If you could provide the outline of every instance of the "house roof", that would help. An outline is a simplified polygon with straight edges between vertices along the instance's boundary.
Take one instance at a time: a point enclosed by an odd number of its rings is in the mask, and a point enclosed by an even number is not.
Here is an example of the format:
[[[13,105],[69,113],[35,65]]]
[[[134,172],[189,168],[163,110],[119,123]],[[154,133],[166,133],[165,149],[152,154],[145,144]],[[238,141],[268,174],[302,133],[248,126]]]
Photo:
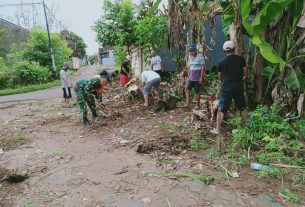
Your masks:
[[[106,47],[99,48],[99,53],[108,52],[106,51],[113,50],[113,47],[111,46],[104,46]]]
[[[30,31],[26,29],[15,24],[4,19],[0,18],[0,29],[2,26],[7,27],[11,29],[18,30],[22,30],[26,32],[28,32]]]

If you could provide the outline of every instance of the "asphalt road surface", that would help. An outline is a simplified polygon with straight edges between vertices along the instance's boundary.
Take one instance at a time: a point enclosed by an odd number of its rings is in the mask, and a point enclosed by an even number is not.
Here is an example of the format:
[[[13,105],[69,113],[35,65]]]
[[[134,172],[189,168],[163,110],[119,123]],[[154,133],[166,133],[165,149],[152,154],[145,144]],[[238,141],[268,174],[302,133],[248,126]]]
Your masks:
[[[37,100],[45,100],[55,98],[61,98],[62,96],[62,90],[60,86],[55,86],[57,87],[54,87],[42,90],[31,92],[26,93],[9,95],[5,96],[0,96],[0,103],[12,102],[16,101]],[[71,79],[74,84],[77,80],[89,78],[97,73],[96,71],[97,67],[96,65],[91,65],[93,66],[86,66],[79,69],[75,76],[74,75]]]

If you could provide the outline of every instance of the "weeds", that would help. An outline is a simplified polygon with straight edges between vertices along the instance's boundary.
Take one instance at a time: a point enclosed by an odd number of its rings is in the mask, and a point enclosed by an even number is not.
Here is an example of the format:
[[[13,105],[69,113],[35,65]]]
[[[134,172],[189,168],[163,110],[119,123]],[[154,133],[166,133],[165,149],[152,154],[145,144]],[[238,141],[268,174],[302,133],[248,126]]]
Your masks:
[[[39,188],[39,193],[42,197],[47,198],[49,195],[49,191],[47,189],[41,188],[40,190]]]
[[[283,179],[284,175],[288,172],[286,170],[274,167],[270,167],[270,169],[266,169],[258,171],[258,176],[261,177],[274,177],[279,179]]]
[[[168,129],[175,130],[179,130],[187,127],[187,124],[184,122],[180,122],[176,123],[173,125],[165,123],[154,126],[155,128]]]
[[[143,176],[154,177],[160,178],[165,177],[169,177],[186,178],[191,178],[191,179],[196,181],[202,184],[208,185],[212,183],[215,179],[216,178],[212,175],[195,175],[191,173],[172,173],[158,172],[160,173],[152,172],[144,172]]]
[[[304,140],[305,120],[299,119],[289,119],[294,121],[289,121],[280,115],[281,106],[276,105],[269,108],[265,106],[260,106],[250,113],[251,117],[247,122],[247,128],[243,127],[240,116],[235,117],[230,119],[228,122],[236,128],[232,130],[233,140],[233,150],[237,148],[241,148],[244,150],[250,150],[254,151],[258,160],[264,164],[268,164],[272,162],[278,163],[298,165],[305,165],[304,152],[301,141]]]
[[[202,135],[202,131],[198,130],[194,131],[192,131],[190,135],[194,138],[200,138]]]
[[[216,149],[211,148],[211,149],[208,150],[208,157],[211,158],[219,158],[220,156],[219,150],[218,152]]]
[[[196,181],[197,181],[202,184],[208,185],[212,183],[215,179],[215,177],[211,175],[196,175],[184,173],[178,173],[174,175],[177,177],[183,177],[190,178]]]
[[[51,110],[56,111],[56,112],[60,111],[62,107],[61,106],[60,104],[54,104],[51,106]]]
[[[22,206],[24,207],[28,207],[32,205],[33,203],[33,199],[32,198],[28,198],[23,202]]]
[[[208,147],[208,145],[194,140],[190,141],[189,145],[192,151],[197,152],[201,150],[207,149]]]
[[[297,194],[292,192],[288,189],[287,188],[283,188],[281,192],[288,200],[294,203],[299,203],[301,201],[301,197]]]
[[[57,149],[53,150],[53,154],[52,152],[53,156],[60,156],[61,157],[67,155],[68,153],[66,150],[62,149]]]
[[[13,137],[12,136],[12,141],[16,143],[25,141],[26,139],[26,137],[22,135],[17,135]]]

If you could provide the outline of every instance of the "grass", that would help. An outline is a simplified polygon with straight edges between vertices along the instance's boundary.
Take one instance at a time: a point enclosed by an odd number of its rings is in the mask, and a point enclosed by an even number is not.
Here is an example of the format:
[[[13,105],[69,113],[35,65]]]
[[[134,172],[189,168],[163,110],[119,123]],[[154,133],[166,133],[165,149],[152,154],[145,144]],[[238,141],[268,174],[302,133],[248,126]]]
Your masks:
[[[52,152],[53,156],[60,156],[61,157],[68,154],[68,152],[64,149],[57,149],[53,150],[53,154]]]
[[[184,173],[177,173],[153,172],[144,172],[143,176],[154,177],[161,178],[166,177],[170,177],[185,178],[189,178],[202,184],[207,185],[211,184],[215,179],[216,178],[212,175],[205,175],[203,174],[199,175],[195,175],[191,173],[188,172]]]
[[[23,205],[21,206],[26,207],[31,206],[33,203],[33,199],[31,198],[27,198],[23,203]]]
[[[173,125],[165,123],[154,126],[154,128],[166,129],[179,130],[185,128],[187,128],[187,123],[183,122],[180,122],[176,123]]]
[[[59,80],[56,80],[56,81],[43,84],[30,85],[26,86],[19,86],[15,88],[11,88],[5,89],[0,90],[0,96],[15,94],[25,93],[39,90],[46,89],[52,87],[61,85]]]
[[[205,144],[194,140],[192,140],[189,144],[192,151],[197,152],[201,150],[209,148],[207,147],[209,146]]]
[[[17,135],[13,137],[12,138],[13,142],[17,143],[18,142],[22,142],[26,140],[26,137],[22,135]]]
[[[287,188],[283,188],[281,193],[291,202],[295,203],[299,203],[301,200],[301,199],[300,195],[297,194],[292,192],[288,189]]]

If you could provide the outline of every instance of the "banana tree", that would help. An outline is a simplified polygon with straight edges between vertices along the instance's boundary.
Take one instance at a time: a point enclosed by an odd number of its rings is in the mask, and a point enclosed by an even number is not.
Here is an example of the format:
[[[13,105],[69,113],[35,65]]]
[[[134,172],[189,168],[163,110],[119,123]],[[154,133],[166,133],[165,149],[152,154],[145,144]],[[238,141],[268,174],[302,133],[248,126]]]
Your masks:
[[[304,45],[300,44],[305,38],[305,34],[304,29],[296,26],[302,24],[297,22],[301,17],[304,2],[301,0],[272,0],[268,1],[242,0],[240,7],[240,15],[243,23],[244,33],[248,35],[252,44],[256,46],[258,55],[254,59],[255,61],[253,65],[257,70],[267,76],[268,80],[268,85],[265,90],[271,95],[270,91],[271,85],[273,89],[272,93],[274,101],[289,104],[295,103],[295,101],[291,101],[291,96],[297,97],[297,94],[301,92],[305,89],[305,78],[300,67],[303,62],[302,58],[305,51],[300,50]],[[223,17],[223,23],[224,31],[228,31],[228,27],[236,18],[236,12],[232,12],[232,9],[225,9],[225,13]],[[237,5],[230,4],[231,8]],[[260,57],[264,59],[263,65]],[[262,84],[257,83],[256,86],[261,86]],[[300,40],[298,45],[297,40]],[[299,39],[304,36],[302,40]]]

